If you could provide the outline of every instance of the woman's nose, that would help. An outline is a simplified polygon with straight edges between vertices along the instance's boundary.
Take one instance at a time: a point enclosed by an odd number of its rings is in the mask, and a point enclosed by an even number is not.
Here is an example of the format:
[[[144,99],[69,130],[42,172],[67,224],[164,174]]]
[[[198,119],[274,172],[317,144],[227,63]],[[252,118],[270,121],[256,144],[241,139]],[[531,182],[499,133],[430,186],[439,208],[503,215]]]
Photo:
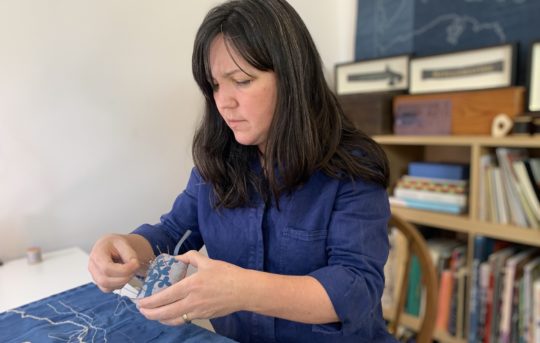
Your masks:
[[[237,106],[238,104],[237,100],[233,92],[225,87],[221,87],[215,92],[214,93],[214,98],[218,109],[224,109],[233,108]]]

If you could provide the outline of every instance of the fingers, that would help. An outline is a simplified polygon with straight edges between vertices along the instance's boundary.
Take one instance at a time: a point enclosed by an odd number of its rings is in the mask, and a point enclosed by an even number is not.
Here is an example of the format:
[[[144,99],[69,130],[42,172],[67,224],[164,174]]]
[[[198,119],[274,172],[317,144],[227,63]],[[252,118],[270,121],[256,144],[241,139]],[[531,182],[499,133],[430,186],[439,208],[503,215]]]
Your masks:
[[[137,255],[135,251],[134,250],[125,239],[119,239],[112,242],[117,251],[122,262],[126,263],[132,260],[136,260],[137,262]]]
[[[149,309],[153,309],[161,307],[176,302],[185,298],[189,293],[186,284],[188,283],[183,280],[165,289],[146,298],[140,299],[139,304],[139,308]]]
[[[131,248],[126,240],[120,236],[116,235],[112,235],[101,238],[93,247],[90,255],[88,269],[96,285],[104,292],[110,292],[116,289],[123,287],[140,267],[140,264],[137,258],[136,252]]]
[[[181,317],[178,317],[178,318],[167,320],[160,320],[159,322],[165,325],[172,326],[176,326],[185,324],[189,324]]]
[[[184,322],[181,317],[183,313],[187,313],[187,310],[184,310],[185,307],[182,301],[174,303],[151,309],[139,307],[139,311],[149,320],[154,320],[162,322],[171,322],[170,326],[171,325],[176,325],[181,324]],[[180,321],[177,320],[180,319]]]
[[[98,287],[104,292],[110,292],[116,289],[123,287],[129,280],[131,276],[118,277],[114,277],[108,276],[100,271],[99,267],[95,263],[94,261],[90,260],[88,269],[94,281]]]
[[[201,263],[204,264],[209,258],[199,252],[195,250],[191,250],[185,253],[186,254],[176,256],[176,258],[186,264],[188,264],[194,266],[195,268],[199,268]]]

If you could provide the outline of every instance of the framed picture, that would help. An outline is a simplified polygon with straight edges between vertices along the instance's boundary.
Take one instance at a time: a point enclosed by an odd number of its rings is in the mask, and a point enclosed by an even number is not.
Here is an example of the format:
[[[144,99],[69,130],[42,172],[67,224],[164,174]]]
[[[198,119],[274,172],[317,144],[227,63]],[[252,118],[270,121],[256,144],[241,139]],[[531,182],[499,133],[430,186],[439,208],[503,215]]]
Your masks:
[[[366,93],[387,91],[400,90],[404,90],[408,88],[408,82],[409,54],[389,57],[366,60],[336,65],[335,70],[336,93],[340,95],[360,93]]]
[[[483,89],[513,86],[515,74],[515,45],[511,44],[501,45],[483,48],[429,56],[413,58],[410,63],[410,85],[409,90],[411,94]]]
[[[540,111],[540,41],[536,41],[531,46],[530,63],[529,86],[529,111],[533,112]]]

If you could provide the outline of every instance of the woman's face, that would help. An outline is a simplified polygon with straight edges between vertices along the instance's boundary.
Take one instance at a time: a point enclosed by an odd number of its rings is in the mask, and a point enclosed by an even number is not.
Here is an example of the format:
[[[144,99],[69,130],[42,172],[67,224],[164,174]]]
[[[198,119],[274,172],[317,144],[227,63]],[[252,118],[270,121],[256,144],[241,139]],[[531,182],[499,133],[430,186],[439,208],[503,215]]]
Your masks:
[[[275,111],[277,94],[277,80],[274,72],[264,72],[255,68],[248,63],[237,53],[230,44],[228,50],[222,35],[218,35],[211,44],[209,57],[214,87],[213,96],[220,114],[234,134],[237,142],[243,145],[257,145],[260,151],[264,152],[271,122]]]

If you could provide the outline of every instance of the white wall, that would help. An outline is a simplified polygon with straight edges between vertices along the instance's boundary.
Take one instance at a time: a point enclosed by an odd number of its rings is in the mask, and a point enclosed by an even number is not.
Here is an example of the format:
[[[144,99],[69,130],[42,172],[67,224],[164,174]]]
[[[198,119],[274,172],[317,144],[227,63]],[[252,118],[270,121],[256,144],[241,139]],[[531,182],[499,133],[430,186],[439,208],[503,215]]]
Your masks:
[[[0,5],[0,258],[5,260],[23,255],[27,246],[38,245],[45,251],[76,245],[88,251],[99,236],[108,232],[127,232],[145,222],[155,222],[170,206],[187,181],[192,164],[190,147],[193,131],[202,109],[202,99],[191,75],[191,49],[196,30],[205,14],[219,0],[163,0],[159,2],[124,0],[59,0],[53,1],[23,0],[1,0]],[[331,83],[334,63],[352,60],[356,0],[289,0],[306,22],[318,46]]]

